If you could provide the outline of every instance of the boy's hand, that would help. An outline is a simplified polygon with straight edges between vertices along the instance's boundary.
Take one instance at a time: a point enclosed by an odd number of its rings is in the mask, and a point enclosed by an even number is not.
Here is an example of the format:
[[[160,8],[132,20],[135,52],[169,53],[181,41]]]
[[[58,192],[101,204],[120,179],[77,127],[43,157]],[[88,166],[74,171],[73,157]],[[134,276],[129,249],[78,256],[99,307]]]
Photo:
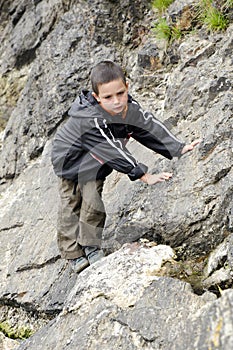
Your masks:
[[[155,184],[159,182],[163,182],[170,179],[172,177],[172,173],[162,172],[164,173],[156,174],[151,174],[147,173],[143,175],[140,179],[143,182],[149,185],[151,185]]]
[[[181,152],[182,155],[190,151],[192,151],[195,146],[199,144],[201,140],[196,140],[194,141],[190,144],[189,145],[185,145]]]

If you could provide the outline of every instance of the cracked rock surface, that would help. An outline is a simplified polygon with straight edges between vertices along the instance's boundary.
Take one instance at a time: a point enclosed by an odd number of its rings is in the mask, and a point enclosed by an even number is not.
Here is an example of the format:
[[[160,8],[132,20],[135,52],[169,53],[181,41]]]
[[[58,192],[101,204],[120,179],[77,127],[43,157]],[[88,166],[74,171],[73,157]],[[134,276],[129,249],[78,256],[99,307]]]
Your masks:
[[[0,343],[23,350],[73,350],[100,349],[225,350],[232,349],[232,311],[233,181],[232,166],[233,66],[232,62],[233,42],[233,27],[231,23],[226,31],[206,35],[203,30],[198,30],[166,49],[151,34],[150,29],[155,17],[145,1],[74,0],[0,0],[0,91],[0,177],[0,323],[6,320],[13,326],[23,326],[36,333],[27,340],[14,343],[1,338]],[[132,95],[145,109],[149,109],[181,139],[187,143],[199,138],[202,143],[189,155],[169,161],[146,149],[134,141],[130,141],[128,147],[137,160],[147,164],[151,172],[169,171],[173,173],[173,179],[150,188],[138,181],[130,182],[127,176],[114,172],[105,183],[104,198],[108,215],[104,232],[103,247],[108,256],[99,263],[88,268],[79,275],[72,273],[66,261],[61,260],[56,243],[56,225],[58,201],[57,181],[50,162],[51,143],[56,129],[67,117],[67,111],[80,90],[90,86],[88,78],[91,65],[107,58],[118,61],[124,66]],[[193,2],[176,0],[169,10],[170,18],[184,19]],[[192,12],[190,17],[186,24],[192,25]]]
[[[233,302],[233,294],[230,290],[225,292],[221,299],[216,299],[214,294],[207,292],[201,296],[194,294],[189,284],[169,277],[159,277],[155,275],[161,266],[162,262],[171,259],[174,255],[170,247],[160,245],[150,248],[137,244],[126,244],[117,252],[112,254],[80,273],[60,315],[28,340],[19,346],[19,350],[49,350],[53,348],[59,349],[82,350],[87,349],[94,350],[100,347],[105,350],[112,349],[170,349],[174,350],[209,349],[217,344],[231,345],[233,340],[232,331],[232,318],[230,310]]]

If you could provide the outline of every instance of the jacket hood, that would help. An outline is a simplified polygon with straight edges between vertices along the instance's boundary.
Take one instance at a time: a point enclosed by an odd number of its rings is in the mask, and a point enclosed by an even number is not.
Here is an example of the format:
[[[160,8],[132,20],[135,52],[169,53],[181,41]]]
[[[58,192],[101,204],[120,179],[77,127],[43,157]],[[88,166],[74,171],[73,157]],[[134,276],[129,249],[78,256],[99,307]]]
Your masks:
[[[75,100],[71,106],[70,110],[68,111],[68,115],[72,117],[78,117],[82,116],[83,117],[87,116],[90,117],[90,112],[89,108],[93,107],[97,107],[100,105],[97,101],[93,96],[91,91],[86,90],[82,90],[81,93]],[[134,101],[136,102],[128,93],[128,103],[130,103]]]
[[[70,110],[68,111],[68,115],[72,117],[78,117],[80,116],[80,112],[85,115],[85,113],[89,107],[98,106],[98,102],[96,100],[93,96],[91,92],[87,90],[82,90],[81,94],[77,97],[71,106]]]

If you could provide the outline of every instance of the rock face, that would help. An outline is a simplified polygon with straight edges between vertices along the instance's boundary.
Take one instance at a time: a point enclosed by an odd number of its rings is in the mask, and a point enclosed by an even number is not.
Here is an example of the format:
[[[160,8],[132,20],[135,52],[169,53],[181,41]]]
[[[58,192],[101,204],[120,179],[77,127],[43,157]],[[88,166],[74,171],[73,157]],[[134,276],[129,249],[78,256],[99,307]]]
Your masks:
[[[1,181],[0,222],[0,322],[7,320],[14,326],[20,324],[37,333],[20,344],[19,349],[107,349],[138,349],[187,350],[232,349],[232,333],[232,237],[233,223],[232,192],[232,118],[233,104],[232,25],[223,33],[207,35],[201,29],[165,50],[149,32],[155,15],[148,7],[148,1],[70,1],[66,0],[34,1],[0,1],[1,16],[0,83],[1,88],[0,103],[4,128],[2,146],[0,153],[0,177]],[[71,272],[66,262],[61,259],[56,244],[56,225],[58,200],[57,181],[50,162],[51,141],[56,128],[66,119],[68,108],[81,89],[89,86],[88,78],[91,66],[103,58],[115,59],[125,67],[130,85],[130,92],[144,107],[153,111],[155,116],[166,123],[179,138],[187,142],[200,138],[202,142],[192,153],[169,162],[133,141],[128,146],[137,159],[147,164],[152,172],[173,171],[173,179],[150,188],[139,182],[132,183],[125,175],[114,172],[106,181],[104,195],[108,215],[103,244],[108,256],[97,264],[90,267],[77,276]],[[206,265],[201,277],[202,295],[195,294],[189,283],[163,275],[163,264],[167,261],[173,267],[181,259],[207,260]],[[182,8],[189,9],[192,3],[179,1],[171,6],[170,17],[182,17]]]
[[[136,245],[125,245],[119,252],[114,253],[81,273],[65,305],[63,312],[54,320],[47,324],[46,328],[41,330],[18,348],[20,350],[49,350],[55,348],[59,350],[67,348],[71,350],[98,349],[169,349],[174,350],[209,349],[213,346],[224,344],[226,350],[233,343],[232,322],[229,309],[232,308],[233,296],[232,291],[227,291],[220,300],[216,300],[213,294],[207,293],[202,296],[195,295],[188,284],[171,278],[157,277],[156,274],[163,260],[171,259],[173,255],[172,250],[166,246],[145,247]]]
[[[160,237],[161,241],[176,247],[180,246],[181,254],[206,254],[228,234],[232,231],[232,108],[233,95],[230,77],[232,73],[232,65],[229,53],[232,49],[232,27],[224,37],[214,37],[209,40],[202,40],[195,36],[180,45],[181,63],[169,74],[169,78],[165,82],[164,103],[163,110],[156,113],[163,120],[175,128],[178,136],[186,142],[198,138],[202,140],[200,146],[192,154],[170,162],[160,157],[149,159],[148,151],[139,149],[134,143],[131,148],[137,153],[141,152],[140,156],[142,160],[148,159],[151,169],[157,172],[164,170],[173,172],[174,176],[171,182],[152,187],[131,185],[132,196],[121,196],[122,182],[108,190],[108,200],[113,194],[121,205],[115,210],[116,215],[112,215],[107,230],[107,237],[111,237],[121,244],[128,239],[127,233],[136,239],[143,234],[156,239]],[[110,208],[114,212],[115,204]]]
[[[19,347],[19,343],[13,340],[6,337],[1,333],[0,334],[0,345],[2,350],[12,350],[16,348],[18,345]]]
[[[68,108],[81,88],[87,87],[90,69],[93,64],[104,57],[122,61],[122,51],[126,49],[126,56],[135,39],[140,41],[140,22],[146,9],[142,1],[137,1],[131,6],[128,1],[120,1],[116,7],[115,2],[107,1],[81,1],[77,6],[70,1],[54,0],[49,2],[45,1],[29,2],[25,0],[23,6],[21,1],[12,2],[12,14],[3,33],[4,44],[1,54],[1,64],[2,84],[10,84],[11,80],[18,80],[22,76],[27,78],[24,88],[19,97],[17,106],[14,110],[5,131],[4,151],[1,157],[1,166],[0,177],[6,177],[11,178],[20,173],[30,160],[35,158],[41,153],[48,138],[64,118]],[[2,104],[6,104],[4,98]]]

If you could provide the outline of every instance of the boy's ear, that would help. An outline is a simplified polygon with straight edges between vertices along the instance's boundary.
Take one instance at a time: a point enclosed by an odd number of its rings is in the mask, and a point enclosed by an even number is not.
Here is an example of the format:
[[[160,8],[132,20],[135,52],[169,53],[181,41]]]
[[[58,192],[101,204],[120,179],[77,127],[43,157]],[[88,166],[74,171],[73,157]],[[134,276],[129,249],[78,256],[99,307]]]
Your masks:
[[[98,96],[95,92],[92,92],[92,96],[98,101],[96,102],[100,102],[100,100]]]

